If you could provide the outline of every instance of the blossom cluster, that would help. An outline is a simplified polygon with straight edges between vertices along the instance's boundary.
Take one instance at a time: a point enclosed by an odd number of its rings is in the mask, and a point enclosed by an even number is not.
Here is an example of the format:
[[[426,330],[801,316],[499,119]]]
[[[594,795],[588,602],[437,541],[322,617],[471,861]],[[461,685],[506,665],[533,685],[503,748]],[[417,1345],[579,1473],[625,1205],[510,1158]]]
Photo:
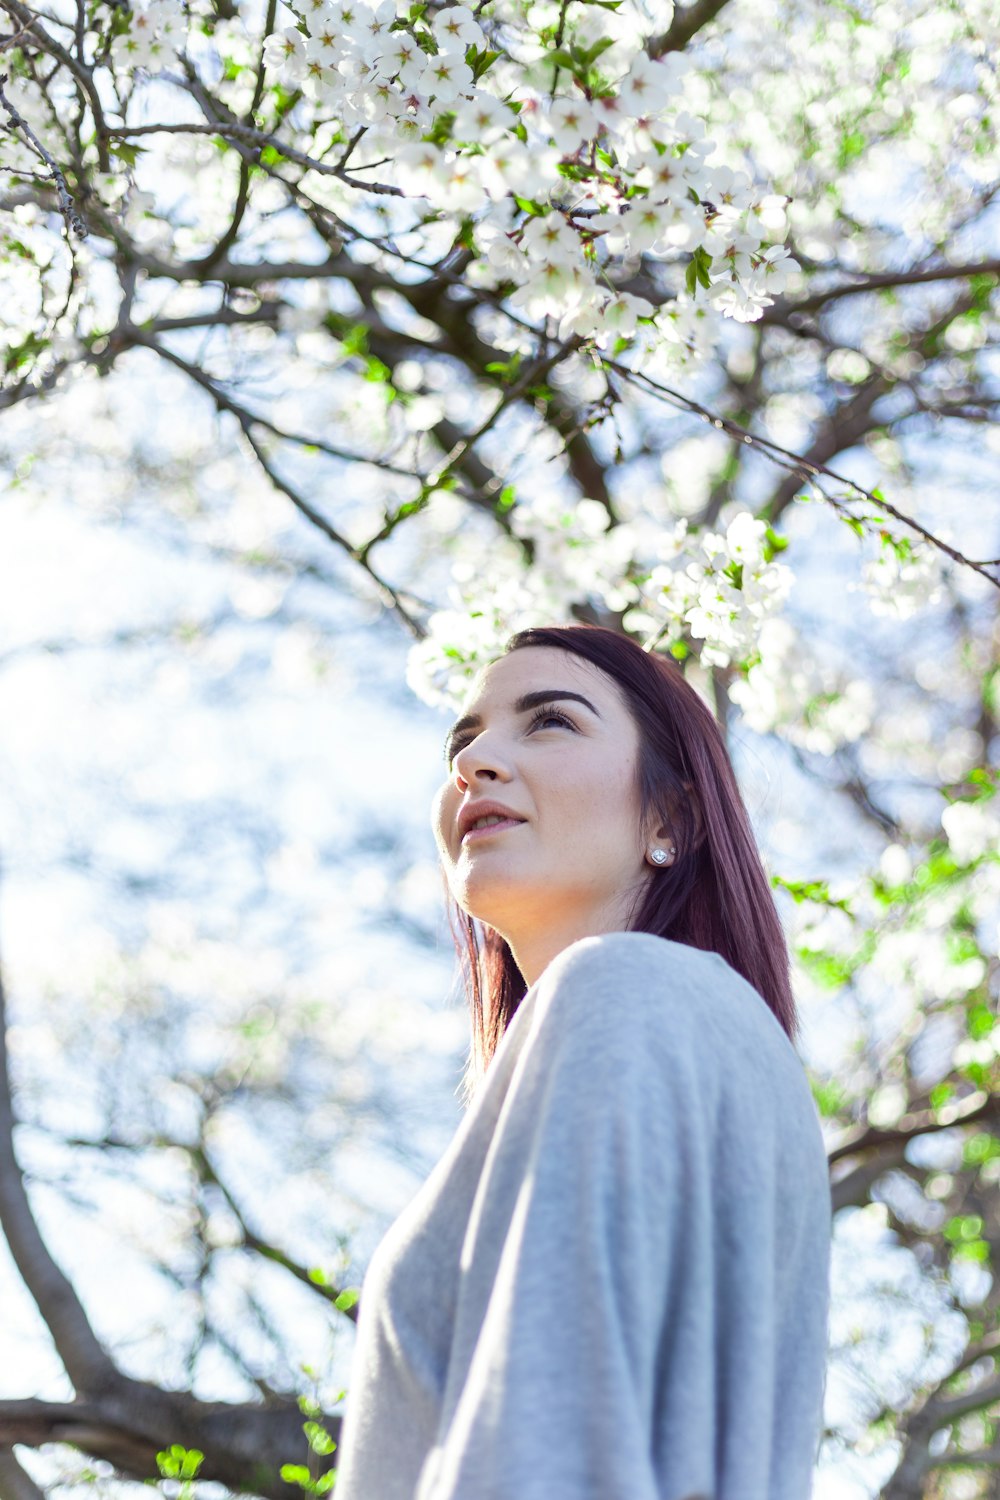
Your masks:
[[[549,25],[544,2],[492,0],[475,14],[463,3],[432,10],[423,0],[300,0],[278,7],[276,30],[256,37],[242,16],[200,26],[208,0],[138,0],[111,20],[111,42],[98,66],[114,73],[104,106],[109,117],[148,119],[146,104],[183,76],[204,71],[237,119],[246,120],[250,86],[258,93],[258,121],[273,117],[275,140],[324,163],[324,171],[297,174],[309,193],[338,212],[347,195],[361,220],[371,211],[362,186],[376,187],[392,233],[418,231],[417,256],[447,231],[474,255],[461,273],[470,286],[502,295],[504,307],[531,330],[551,319],[550,332],[617,355],[636,342],[635,358],[696,365],[713,352],[721,317],[753,322],[798,268],[783,244],[785,200],[757,192],[746,174],[716,159],[687,60],[673,51],[654,61],[647,54],[648,31],[670,23],[670,0],[626,1],[585,0]],[[190,236],[173,222],[145,144],[145,162],[98,171],[91,146],[89,165],[98,202],[148,251],[183,250]],[[88,270],[59,326],[34,331],[41,350],[60,338],[69,356],[79,353],[84,300],[97,273],[77,246],[75,268]],[[637,270],[640,257],[686,262],[685,274],[649,300],[617,284]],[[42,140],[52,131],[49,106],[29,80],[17,79],[18,109]],[[343,154],[350,189],[324,174],[334,152]],[[199,208],[199,232],[212,235],[214,196]],[[34,170],[33,154],[15,139],[19,167]],[[184,136],[177,134],[156,152],[169,166],[171,153]],[[263,100],[252,81],[261,58],[266,72]],[[23,340],[23,323],[0,317],[11,324],[8,345]],[[254,205],[264,206],[270,184],[254,183]],[[36,352],[36,381],[47,366]],[[194,154],[200,180],[206,161]]]
[[[410,650],[409,685],[428,703],[456,702],[474,672],[499,653],[506,638],[515,630],[569,616],[571,605],[587,598],[609,610],[624,611],[624,626],[660,649],[695,647],[704,666],[743,664],[757,656],[762,624],[781,609],[792,584],[791,569],[768,556],[767,525],[744,510],[735,514],[723,535],[708,531],[692,534],[683,519],[667,534],[626,522],[609,529],[606,511],[591,500],[570,511],[556,504],[523,506],[515,517],[516,533],[533,541],[534,562],[527,571],[513,542],[492,551],[489,582],[471,559],[454,563],[451,608],[431,615],[427,637]]]
[[[936,602],[941,596],[941,555],[925,544],[918,547],[909,544],[885,540],[878,557],[865,563],[861,571],[860,589],[868,595],[869,606],[873,613],[903,620],[908,619],[920,609]]]
[[[509,305],[532,322],[552,317],[561,339],[574,334],[604,346],[610,339],[632,341],[641,321],[660,325],[646,337],[690,356],[703,353],[703,341],[688,331],[690,297],[655,308],[650,301],[616,289],[607,276],[610,264],[637,265],[639,255],[673,260],[688,255],[688,293],[702,285],[714,310],[739,321],[755,321],[797,268],[783,244],[764,244],[784,221],[777,198],[758,196],[747,174],[713,161],[715,146],[685,101],[686,60],[674,52],[655,62],[636,46],[614,46],[625,67],[617,77],[596,71],[596,57],[614,44],[611,35],[587,47],[568,23],[565,38],[529,67],[512,68],[497,21],[479,22],[465,4],[449,6],[424,19],[425,8],[385,0],[302,0],[297,18],[266,38],[264,61],[284,87],[301,89],[319,119],[336,120],[346,133],[364,132],[349,165],[355,182],[376,181],[464,221],[478,255],[466,274],[474,286],[511,289]],[[617,19],[602,10],[603,25]]]
[[[184,49],[188,24],[182,5],[176,0],[147,0],[146,4],[131,10],[129,25],[114,38],[111,47],[112,60],[117,69],[142,69],[149,73],[157,73],[176,62],[178,53]]]
[[[724,535],[707,530],[688,541],[686,522],[679,523],[669,547],[673,555],[654,566],[642,585],[642,605],[625,617],[626,626],[652,628],[669,643],[682,641],[685,632],[700,643],[700,660],[707,666],[727,666],[753,657],[762,623],[784,605],[794,579],[790,567],[772,558],[766,523],[741,510],[729,524]]]
[[[872,725],[876,700],[870,683],[866,678],[845,678],[834,666],[817,661],[788,619],[774,616],[763,620],[757,639],[757,659],[729,685],[729,699],[739,707],[744,724],[757,733],[771,733],[806,750],[825,755],[859,739]]]

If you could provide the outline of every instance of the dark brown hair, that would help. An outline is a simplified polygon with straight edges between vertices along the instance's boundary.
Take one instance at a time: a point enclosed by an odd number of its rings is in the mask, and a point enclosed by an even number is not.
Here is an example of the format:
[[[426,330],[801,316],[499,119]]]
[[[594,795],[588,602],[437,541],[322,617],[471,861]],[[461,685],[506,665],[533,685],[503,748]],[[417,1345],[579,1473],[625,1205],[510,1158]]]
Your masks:
[[[722,735],[714,716],[671,658],[645,650],[626,635],[596,625],[536,627],[518,632],[507,643],[504,654],[536,646],[559,648],[593,663],[617,683],[639,729],[638,787],[642,817],[653,816],[668,823],[677,859],[650,879],[628,927],[719,954],[760,993],[794,1044],[799,1025],[790,984],[788,952],[776,908]],[[507,943],[500,934],[453,904],[452,927],[460,957],[472,1022],[472,1044],[463,1086],[463,1101],[468,1104],[527,988]]]

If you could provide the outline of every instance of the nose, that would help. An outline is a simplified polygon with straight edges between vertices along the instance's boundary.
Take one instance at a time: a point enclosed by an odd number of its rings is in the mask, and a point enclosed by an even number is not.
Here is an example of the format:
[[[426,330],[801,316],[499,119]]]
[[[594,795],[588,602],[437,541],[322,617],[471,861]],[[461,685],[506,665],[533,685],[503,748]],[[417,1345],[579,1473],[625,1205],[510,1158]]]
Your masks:
[[[453,763],[453,773],[459,790],[464,791],[468,786],[509,780],[511,773],[500,746],[495,737],[483,733],[456,754]]]

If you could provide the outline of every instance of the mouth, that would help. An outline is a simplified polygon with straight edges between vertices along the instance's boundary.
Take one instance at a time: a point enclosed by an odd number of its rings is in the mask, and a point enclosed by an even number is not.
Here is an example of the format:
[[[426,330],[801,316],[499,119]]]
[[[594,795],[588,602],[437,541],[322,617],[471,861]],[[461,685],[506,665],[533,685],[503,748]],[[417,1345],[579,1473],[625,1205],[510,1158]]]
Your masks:
[[[522,826],[524,820],[512,818],[504,818],[494,821],[492,820],[479,826],[472,826],[466,831],[461,840],[462,846],[477,841],[497,835],[514,828]]]

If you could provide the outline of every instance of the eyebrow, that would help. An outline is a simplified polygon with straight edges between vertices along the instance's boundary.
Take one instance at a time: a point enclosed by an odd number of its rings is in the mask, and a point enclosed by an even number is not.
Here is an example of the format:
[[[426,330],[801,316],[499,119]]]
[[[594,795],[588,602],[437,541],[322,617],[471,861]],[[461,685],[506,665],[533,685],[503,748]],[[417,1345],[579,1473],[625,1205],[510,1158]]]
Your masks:
[[[546,690],[532,691],[521,696],[513,704],[514,712],[520,714],[546,703],[568,699],[579,702],[587,708],[600,720],[601,715],[589,699],[578,693],[568,690]],[[480,715],[473,714],[462,717],[453,724],[445,738],[444,745],[444,756],[446,761],[450,760],[451,745],[455,737],[467,729],[475,728],[481,725],[482,719]]]

